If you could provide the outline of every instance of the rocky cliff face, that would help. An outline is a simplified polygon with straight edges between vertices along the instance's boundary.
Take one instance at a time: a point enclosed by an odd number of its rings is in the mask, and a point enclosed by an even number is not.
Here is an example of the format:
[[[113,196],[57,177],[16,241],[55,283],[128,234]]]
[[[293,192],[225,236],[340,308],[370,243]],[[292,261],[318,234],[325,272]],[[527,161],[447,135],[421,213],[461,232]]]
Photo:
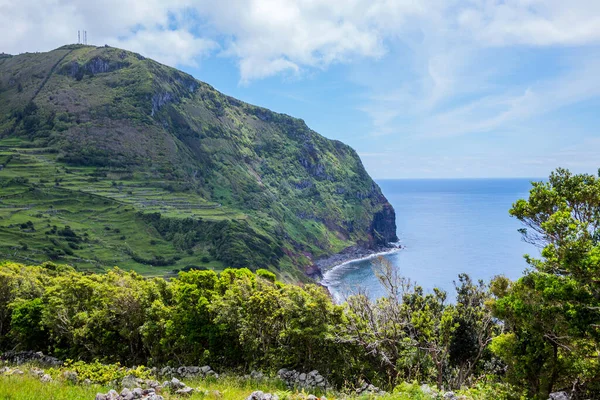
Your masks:
[[[0,58],[0,130],[5,151],[15,156],[26,156],[54,171],[52,176],[31,175],[32,182],[49,179],[62,189],[101,196],[111,201],[126,201],[160,239],[191,256],[184,262],[201,266],[201,255],[208,254],[224,266],[268,267],[288,272],[310,266],[314,259],[336,253],[351,246],[377,247],[396,240],[394,210],[365,170],[356,152],[341,142],[327,139],[312,130],[301,120],[248,104],[222,94],[210,86],[184,73],[119,48],[79,46],[66,46],[51,52]],[[176,258],[141,247],[132,240],[120,259],[133,264],[154,259],[151,265],[180,266]],[[35,148],[37,153],[27,152],[26,148]]]
[[[370,230],[372,238],[372,243],[378,246],[385,246],[391,242],[396,242],[398,239],[396,232],[397,231],[395,219],[396,219],[395,212],[392,206],[388,202],[382,206],[382,208],[374,214],[373,221]]]

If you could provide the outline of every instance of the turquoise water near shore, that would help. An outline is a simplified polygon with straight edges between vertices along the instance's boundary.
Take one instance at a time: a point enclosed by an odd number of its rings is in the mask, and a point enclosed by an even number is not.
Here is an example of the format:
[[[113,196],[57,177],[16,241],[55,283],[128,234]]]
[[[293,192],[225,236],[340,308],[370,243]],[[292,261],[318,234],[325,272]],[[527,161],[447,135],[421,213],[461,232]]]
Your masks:
[[[447,290],[451,300],[454,296],[453,282],[461,272],[467,272],[472,278],[487,280],[496,275],[504,275],[512,279],[518,278],[527,267],[523,254],[539,255],[539,249],[522,241],[518,228],[522,227],[519,221],[511,217],[507,211],[518,198],[527,198],[531,180],[540,181],[540,179],[475,179],[429,180],[381,180],[377,182],[396,211],[398,236],[404,249],[385,256],[400,273],[430,292],[435,286]],[[338,300],[362,287],[373,299],[385,294],[372,269],[373,259],[348,263],[325,272],[323,282]]]

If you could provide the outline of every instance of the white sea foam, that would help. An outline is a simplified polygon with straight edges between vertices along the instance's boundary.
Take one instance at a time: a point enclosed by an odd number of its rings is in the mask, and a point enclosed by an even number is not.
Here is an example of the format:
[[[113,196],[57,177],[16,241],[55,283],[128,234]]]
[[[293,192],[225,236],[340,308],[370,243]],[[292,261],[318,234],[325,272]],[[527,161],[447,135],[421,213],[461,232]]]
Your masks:
[[[393,243],[389,243],[394,247],[388,250],[372,254],[359,258],[348,260],[333,266],[328,269],[323,273],[323,277],[320,283],[324,286],[326,286],[332,295],[336,302],[340,302],[344,300],[345,295],[337,291],[335,287],[339,286],[340,280],[346,270],[351,269],[358,268],[357,263],[373,259],[382,256],[393,254],[401,250],[400,242]]]

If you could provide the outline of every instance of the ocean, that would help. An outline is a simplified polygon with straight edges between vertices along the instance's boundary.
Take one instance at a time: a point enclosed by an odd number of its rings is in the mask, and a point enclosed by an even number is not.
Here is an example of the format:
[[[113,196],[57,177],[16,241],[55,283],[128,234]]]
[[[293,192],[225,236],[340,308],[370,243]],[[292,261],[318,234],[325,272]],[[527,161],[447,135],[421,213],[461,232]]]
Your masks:
[[[509,215],[510,205],[520,198],[527,198],[532,180],[538,181],[542,179],[429,179],[425,180],[381,180],[377,182],[396,212],[397,231],[402,249],[394,253],[385,256],[401,274],[430,292],[435,287],[447,290],[449,300],[455,299],[453,281],[458,280],[458,274],[465,272],[475,280],[488,280],[497,275],[504,275],[512,279],[521,277],[527,265],[523,258],[524,254],[539,255],[539,249],[523,241],[518,230],[521,226],[520,222]],[[339,302],[349,294],[364,290],[374,299],[385,294],[373,271],[373,259],[350,262],[326,271],[322,282]]]

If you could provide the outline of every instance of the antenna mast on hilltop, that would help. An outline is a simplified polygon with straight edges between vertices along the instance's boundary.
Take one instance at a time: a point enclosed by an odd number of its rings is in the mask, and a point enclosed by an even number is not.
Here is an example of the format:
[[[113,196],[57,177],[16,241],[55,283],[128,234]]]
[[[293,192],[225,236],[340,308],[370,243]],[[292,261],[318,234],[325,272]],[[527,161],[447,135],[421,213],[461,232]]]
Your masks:
[[[85,30],[78,30],[78,44],[82,44],[87,45],[87,31]]]

